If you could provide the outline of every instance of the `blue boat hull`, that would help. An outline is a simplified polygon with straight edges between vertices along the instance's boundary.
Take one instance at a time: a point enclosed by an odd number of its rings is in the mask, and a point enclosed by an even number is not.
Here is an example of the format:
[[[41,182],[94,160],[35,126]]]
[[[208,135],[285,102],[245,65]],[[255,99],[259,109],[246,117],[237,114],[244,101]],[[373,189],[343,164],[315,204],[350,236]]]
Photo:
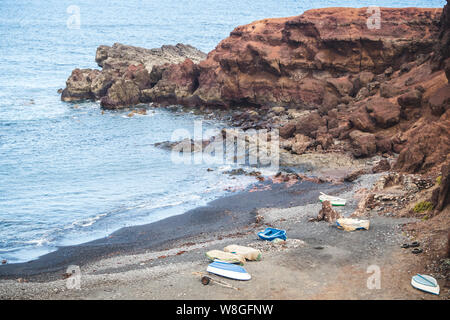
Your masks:
[[[258,233],[258,235],[261,239],[269,241],[273,241],[273,240],[278,238],[284,240],[288,239],[287,238],[286,235],[286,231],[284,230],[272,228],[267,228],[263,231]]]

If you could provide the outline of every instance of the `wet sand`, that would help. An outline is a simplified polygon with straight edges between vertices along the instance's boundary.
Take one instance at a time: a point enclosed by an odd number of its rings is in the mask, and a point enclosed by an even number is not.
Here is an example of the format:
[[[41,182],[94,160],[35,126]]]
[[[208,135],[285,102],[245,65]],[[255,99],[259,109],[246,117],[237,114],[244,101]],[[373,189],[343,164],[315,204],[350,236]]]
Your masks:
[[[78,245],[61,247],[57,250],[27,263],[9,264],[0,266],[0,279],[12,279],[23,278],[32,281],[46,281],[59,279],[69,265],[77,265],[81,267],[89,263],[114,256],[138,254],[151,250],[161,250],[171,248],[184,241],[195,242],[197,238],[207,238],[211,239],[225,235],[249,226],[255,222],[255,211],[260,208],[284,208],[312,203],[316,203],[320,191],[331,193],[342,192],[349,188],[349,184],[334,185],[327,183],[318,184],[308,181],[302,181],[290,187],[283,183],[279,184],[268,182],[259,183],[242,192],[237,193],[212,201],[206,206],[197,208],[176,216],[171,217],[149,224],[123,228],[104,238]],[[251,192],[251,190],[260,189],[256,192]]]

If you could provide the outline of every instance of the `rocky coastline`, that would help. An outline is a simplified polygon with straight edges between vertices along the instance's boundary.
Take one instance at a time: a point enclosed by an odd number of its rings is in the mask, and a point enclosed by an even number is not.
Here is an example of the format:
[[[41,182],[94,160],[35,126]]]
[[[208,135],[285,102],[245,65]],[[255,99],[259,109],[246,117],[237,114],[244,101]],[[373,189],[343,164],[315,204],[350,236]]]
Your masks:
[[[226,121],[231,125],[243,129],[279,129],[281,163],[289,166],[314,155],[349,157],[347,164],[367,158],[384,159],[373,172],[392,170],[404,173],[417,173],[436,178],[446,171],[442,169],[449,164],[450,144],[450,52],[450,5],[446,4],[443,9],[405,8],[381,8],[381,24],[379,28],[368,28],[367,21],[369,14],[367,8],[329,8],[308,10],[300,16],[261,20],[236,28],[207,55],[191,46],[181,44],[154,49],[146,49],[118,44],[98,47],[95,59],[102,70],[75,69],[67,81],[60,99],[67,101],[90,99],[99,100],[103,109],[120,109],[144,103],[160,106],[174,105]],[[343,179],[350,181],[368,170],[357,167]],[[448,194],[443,194],[436,203],[442,203]]]
[[[378,29],[369,29],[366,24],[368,16],[367,8],[331,8],[310,10],[297,17],[262,20],[238,27],[212,51],[207,55],[190,46],[180,44],[151,50],[116,44],[111,47],[101,46],[97,49],[96,61],[102,70],[74,69],[61,96],[64,101],[91,99],[99,100],[103,109],[119,109],[143,103],[152,103],[156,105],[181,105],[201,112],[228,115],[233,125],[246,129],[279,129],[282,148],[294,154],[302,154],[306,152],[346,152],[357,158],[398,154],[394,168],[400,171],[414,173],[438,172],[442,164],[448,162],[450,121],[450,86],[448,82],[450,74],[448,4],[443,10],[412,8],[397,9],[381,8],[382,26]]]
[[[98,47],[95,60],[102,70],[74,69],[60,98],[64,101],[98,100],[103,109],[114,110],[150,106],[193,111],[212,118],[225,120],[232,126],[243,130],[254,129],[280,130],[280,162],[288,167],[312,162],[315,178],[290,172],[279,173],[271,182],[291,185],[303,181],[341,185],[348,182],[360,181],[361,177],[374,177],[375,181],[352,192],[353,206],[349,215],[355,217],[415,219],[413,223],[402,224],[403,232],[425,244],[426,251],[420,268],[443,275],[444,286],[449,287],[450,227],[449,187],[450,180],[450,6],[448,2],[442,9],[404,8],[399,9],[381,8],[381,28],[373,29],[367,27],[368,8],[327,8],[310,10],[296,17],[260,20],[235,29],[207,55],[191,46],[181,44],[154,49],[145,49],[118,44]],[[173,147],[167,143],[161,143],[160,147]]]

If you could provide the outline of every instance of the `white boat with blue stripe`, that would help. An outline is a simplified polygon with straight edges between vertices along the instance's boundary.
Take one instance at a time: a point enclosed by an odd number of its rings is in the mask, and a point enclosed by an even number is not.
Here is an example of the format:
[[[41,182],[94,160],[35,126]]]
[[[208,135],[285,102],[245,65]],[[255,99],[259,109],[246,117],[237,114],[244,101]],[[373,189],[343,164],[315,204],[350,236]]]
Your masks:
[[[245,281],[251,279],[251,275],[242,267],[237,265],[222,261],[216,260],[207,266],[207,272],[208,272],[228,278],[236,280],[241,280]]]

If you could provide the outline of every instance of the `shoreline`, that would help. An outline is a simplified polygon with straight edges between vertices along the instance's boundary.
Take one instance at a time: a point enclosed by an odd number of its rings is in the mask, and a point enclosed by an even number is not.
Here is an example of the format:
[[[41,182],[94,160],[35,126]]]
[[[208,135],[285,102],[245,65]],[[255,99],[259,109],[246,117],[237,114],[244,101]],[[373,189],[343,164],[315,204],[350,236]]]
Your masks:
[[[198,237],[212,238],[247,227],[255,223],[255,210],[263,208],[281,208],[316,202],[320,191],[331,192],[339,192],[348,188],[349,184],[334,185],[330,183],[316,183],[308,181],[301,181],[288,188],[283,182],[279,184],[267,182],[257,182],[246,190],[216,199],[204,206],[189,210],[179,215],[172,216],[152,223],[122,228],[105,237],[77,245],[60,247],[54,251],[27,262],[2,265],[0,267],[0,280],[7,279],[27,278],[31,281],[46,281],[59,279],[69,265],[77,265],[82,266],[111,256],[140,253],[150,250],[160,250],[171,246],[186,239],[194,239]],[[257,193],[249,189],[255,190],[260,189]]]
[[[350,183],[334,185],[304,181],[288,186],[284,183],[274,184],[272,190],[256,192],[244,192],[214,201],[208,205],[152,224],[121,229],[114,241],[119,242],[126,235],[141,239],[141,232],[153,232],[165,224],[176,230],[189,225],[185,238],[174,236],[169,241],[144,245],[136,241],[128,245],[117,243],[117,250],[92,259],[82,256],[81,273],[81,289],[75,290],[66,288],[66,280],[62,270],[23,278],[0,279],[0,299],[194,299],[198,300],[269,299],[449,299],[442,278],[437,278],[442,287],[440,296],[428,295],[410,287],[410,277],[424,269],[424,258],[399,247],[410,238],[402,231],[404,226],[418,219],[381,216],[375,213],[370,214],[371,226],[369,231],[345,232],[326,222],[308,222],[309,218],[316,215],[322,206],[317,200],[318,192],[322,191],[345,196],[350,200],[347,206],[336,208],[345,216],[353,212],[358,204],[358,189],[371,187],[383,174],[367,174]],[[247,262],[244,266],[252,276],[252,281],[243,282],[224,279],[240,289],[237,291],[215,285],[203,286],[194,272],[204,272],[209,262],[205,255],[208,250],[220,249],[229,244],[248,245],[259,249],[263,252],[262,260],[257,262]],[[256,233],[268,226],[286,229],[288,237],[286,244],[278,246],[258,239]],[[367,268],[374,265],[381,268],[382,290],[372,290],[367,287]],[[253,220],[256,214],[262,219],[258,224]],[[199,221],[209,214],[212,219],[208,221]],[[195,225],[201,225],[203,232],[198,233]],[[103,240],[97,243],[103,251],[107,246],[101,244]],[[274,202],[274,206],[264,207],[265,203]],[[232,208],[227,214],[222,213],[225,208]]]

